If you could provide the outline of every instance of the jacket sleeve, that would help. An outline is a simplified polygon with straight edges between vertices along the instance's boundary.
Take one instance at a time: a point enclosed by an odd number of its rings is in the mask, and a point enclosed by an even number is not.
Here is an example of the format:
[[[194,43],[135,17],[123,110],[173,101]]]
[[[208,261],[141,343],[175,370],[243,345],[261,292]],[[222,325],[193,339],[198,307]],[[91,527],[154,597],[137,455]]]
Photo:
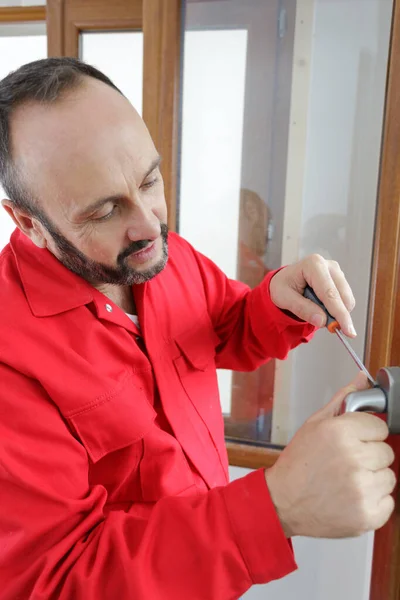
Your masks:
[[[310,340],[315,330],[313,326],[294,317],[276,307],[271,299],[269,289],[271,279],[278,271],[273,271],[267,274],[262,283],[252,290],[242,282],[230,279],[210,260],[200,253],[192,249],[195,254],[202,278],[209,311],[215,330],[222,343],[217,347],[217,367],[241,371],[252,371],[271,358],[285,359],[290,350]]]
[[[290,544],[284,535],[269,495],[262,470],[257,471],[222,488],[216,488],[201,495],[181,497],[167,497],[146,508],[132,504],[122,509],[106,507],[107,491],[102,485],[91,486],[89,480],[89,459],[83,446],[72,435],[56,407],[38,383],[0,364],[1,391],[0,396],[0,596],[2,600],[113,600],[118,599],[131,600],[232,600],[240,597],[251,585],[282,577],[296,568]]]

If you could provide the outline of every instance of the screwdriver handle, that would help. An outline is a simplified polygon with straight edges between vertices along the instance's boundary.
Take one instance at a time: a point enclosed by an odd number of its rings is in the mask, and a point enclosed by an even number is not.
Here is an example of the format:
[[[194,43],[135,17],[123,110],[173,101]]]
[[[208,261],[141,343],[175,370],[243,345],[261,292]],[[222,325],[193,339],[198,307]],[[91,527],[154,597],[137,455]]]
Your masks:
[[[320,307],[325,313],[327,318],[326,325],[327,329],[332,333],[337,332],[335,331],[341,328],[338,322],[328,311],[324,305],[319,299],[312,288],[307,285],[304,291],[304,297],[310,300]]]

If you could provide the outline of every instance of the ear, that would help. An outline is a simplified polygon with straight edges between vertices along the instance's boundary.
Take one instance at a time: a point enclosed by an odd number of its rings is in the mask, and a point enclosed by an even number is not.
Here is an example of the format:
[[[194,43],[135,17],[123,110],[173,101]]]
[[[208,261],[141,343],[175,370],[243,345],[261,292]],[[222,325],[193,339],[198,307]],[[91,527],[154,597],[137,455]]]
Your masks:
[[[39,248],[47,248],[47,243],[43,227],[39,221],[35,217],[28,214],[19,208],[11,201],[7,199],[3,199],[1,203],[3,207],[20,230]]]

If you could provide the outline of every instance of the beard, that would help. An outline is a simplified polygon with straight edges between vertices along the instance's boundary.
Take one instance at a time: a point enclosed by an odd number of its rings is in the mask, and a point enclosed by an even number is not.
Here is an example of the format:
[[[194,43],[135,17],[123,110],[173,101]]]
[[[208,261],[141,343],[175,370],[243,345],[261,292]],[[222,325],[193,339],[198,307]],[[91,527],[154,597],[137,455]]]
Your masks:
[[[66,268],[94,285],[107,284],[122,286],[129,286],[145,283],[157,275],[165,268],[168,258],[168,227],[165,223],[161,223],[162,256],[158,262],[148,269],[139,271],[132,267],[127,262],[129,256],[147,247],[153,240],[141,240],[133,242],[117,256],[116,266],[110,266],[89,258],[58,231],[45,215],[36,215],[52,237],[57,249],[57,258]]]

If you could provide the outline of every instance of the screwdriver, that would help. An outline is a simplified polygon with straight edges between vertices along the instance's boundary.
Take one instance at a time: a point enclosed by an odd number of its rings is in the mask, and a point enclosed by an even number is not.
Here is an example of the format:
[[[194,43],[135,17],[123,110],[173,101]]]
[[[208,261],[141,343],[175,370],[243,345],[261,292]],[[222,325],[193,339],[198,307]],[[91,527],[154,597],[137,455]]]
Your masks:
[[[325,313],[327,318],[326,325],[325,325],[329,332],[336,334],[360,370],[364,372],[374,387],[376,383],[367,369],[342,332],[338,321],[331,315],[310,286],[306,286],[304,293],[304,297],[310,300],[320,307]]]

